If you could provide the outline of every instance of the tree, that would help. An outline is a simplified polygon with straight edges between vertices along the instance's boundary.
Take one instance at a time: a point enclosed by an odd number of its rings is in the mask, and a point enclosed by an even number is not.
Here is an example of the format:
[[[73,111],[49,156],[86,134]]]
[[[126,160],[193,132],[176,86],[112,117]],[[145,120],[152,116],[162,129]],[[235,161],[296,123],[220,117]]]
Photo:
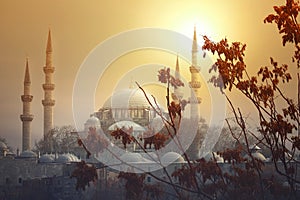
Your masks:
[[[4,138],[0,136],[0,142],[3,142],[7,147],[10,152],[13,152],[13,148],[10,146],[8,144],[5,138]]]
[[[219,87],[226,97],[230,105],[235,117],[235,124],[241,128],[248,150],[249,146],[246,133],[251,133],[245,123],[244,118],[239,108],[235,107],[234,104],[225,92],[229,92],[236,90],[242,93],[254,106],[258,114],[259,121],[258,129],[262,137],[261,139],[256,137],[258,143],[259,143],[271,151],[273,163],[276,170],[281,176],[285,177],[290,187],[292,197],[296,198],[295,184],[300,182],[296,175],[296,170],[298,162],[295,158],[295,149],[300,150],[299,142],[299,135],[291,137],[291,134],[299,128],[299,106],[290,98],[286,96],[281,88],[283,84],[288,84],[292,77],[289,72],[287,64],[279,65],[274,58],[270,57],[270,66],[261,67],[258,71],[256,75],[250,76],[246,68],[246,64],[244,61],[246,45],[239,42],[233,42],[230,45],[226,38],[216,43],[210,40],[208,37],[204,36],[204,44],[202,48],[218,56],[217,60],[212,67],[210,71],[218,72],[210,80],[215,86]],[[276,23],[280,34],[282,34],[282,41],[283,47],[288,43],[294,44],[295,49],[292,59],[298,68],[300,60],[299,49],[300,30],[297,18],[300,7],[298,2],[291,0],[287,0],[285,5],[273,7],[276,14],[271,14],[266,17],[264,23]],[[287,148],[289,141],[293,143],[292,149]],[[286,104],[281,108],[283,103],[279,106],[279,98]],[[283,166],[279,167],[278,160]],[[230,127],[228,120],[227,125]]]
[[[60,153],[73,152],[76,147],[78,147],[77,141],[78,135],[75,128],[73,126],[67,125],[69,126],[56,127],[50,130],[48,134],[42,139],[35,143],[35,150],[44,153],[56,153],[54,152]]]
[[[107,140],[97,133],[97,132],[96,128],[92,127],[90,127],[88,131],[88,134],[86,138],[78,141],[79,146],[87,145],[89,148],[89,150],[95,154],[97,154],[103,151],[103,149],[107,147],[109,143]]]
[[[231,127],[231,129],[225,126],[221,131],[220,137],[219,138],[213,149],[214,152],[219,152],[223,151],[227,148],[237,147],[237,144],[241,144],[245,145],[246,143],[246,142],[241,129],[238,127]],[[247,134],[247,137],[249,144],[255,144],[256,140],[255,137],[250,134]]]
[[[247,71],[245,60],[246,45],[239,42],[230,43],[226,38],[218,42],[211,41],[207,36],[203,36],[204,42],[202,49],[217,55],[216,61],[210,70],[211,73],[215,73],[210,80],[213,85],[220,88],[221,92],[225,95],[234,115],[234,121],[226,119],[227,130],[235,140],[235,148],[227,148],[219,152],[226,161],[226,165],[217,163],[216,159],[207,161],[203,159],[193,160],[183,151],[183,156],[187,163],[170,173],[163,165],[162,169],[166,176],[166,180],[149,172],[145,174],[172,188],[177,199],[188,198],[213,199],[263,199],[284,198],[295,199],[299,198],[299,193],[296,189],[296,184],[300,184],[299,176],[296,175],[299,162],[295,157],[296,150],[300,150],[300,139],[299,135],[290,136],[299,128],[299,106],[290,98],[285,95],[281,88],[283,84],[289,84],[292,77],[286,64],[280,65],[271,57],[269,66],[261,67],[256,75],[250,75]],[[286,0],[286,4],[282,6],[274,6],[275,13],[265,17],[265,23],[275,23],[282,37],[283,45],[290,42],[295,48],[292,58],[298,68],[300,61],[300,31],[297,17],[300,9],[299,2],[292,0]],[[170,68],[162,68],[158,73],[159,82],[167,84],[167,106],[169,114],[169,118],[159,115],[161,110],[155,110],[156,106],[147,101],[162,119],[167,128],[169,137],[177,141],[177,131],[180,126],[182,113],[187,102],[171,102],[169,96],[170,86],[179,87],[183,84],[170,74]],[[240,92],[253,104],[257,112],[259,121],[257,125],[260,135],[258,136],[252,132],[246,123],[242,112],[226,94],[234,90]],[[142,196],[144,174],[139,175],[121,172],[119,177],[127,180],[126,186],[128,197],[138,198]],[[252,154],[250,147],[250,136],[254,143],[263,146],[271,152],[272,158],[271,166],[265,166],[266,164]],[[128,184],[130,179],[140,183],[135,188]],[[283,108],[277,105],[279,97],[285,103]],[[269,167],[275,169],[276,174],[269,173]],[[134,141],[134,139],[128,139],[124,145]],[[288,148],[289,142],[293,143],[292,148]],[[286,181],[288,188],[284,185],[282,180]],[[180,149],[180,143],[176,143]],[[146,152],[142,145],[140,147]],[[153,140],[154,143],[159,141]]]

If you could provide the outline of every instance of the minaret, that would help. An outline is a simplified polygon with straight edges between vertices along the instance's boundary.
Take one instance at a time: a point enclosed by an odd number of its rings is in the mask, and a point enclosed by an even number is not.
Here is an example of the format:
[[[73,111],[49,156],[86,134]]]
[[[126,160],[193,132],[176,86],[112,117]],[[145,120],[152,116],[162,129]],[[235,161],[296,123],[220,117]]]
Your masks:
[[[24,93],[21,97],[21,99],[23,103],[23,114],[20,115],[20,118],[22,122],[22,151],[30,150],[31,148],[31,122],[33,119],[33,115],[29,113],[31,112],[31,106],[30,104],[34,96],[30,95],[30,87],[31,83],[30,76],[29,72],[28,59],[26,61],[26,65],[24,83]]]
[[[199,117],[199,104],[201,103],[200,92],[201,83],[200,82],[200,76],[199,71],[200,73],[200,67],[198,66],[197,59],[198,48],[197,47],[197,42],[196,27],[194,27],[194,32],[192,48],[192,65],[190,66],[191,80],[190,84],[191,90],[191,96],[190,100],[191,108],[191,118],[194,119]]]
[[[174,89],[174,93],[172,93],[172,99],[177,103],[181,102],[179,101],[182,100],[183,96],[183,94],[182,87],[177,87],[175,88]],[[176,65],[175,74],[175,78],[180,80],[180,70],[179,65],[178,56],[177,54]]]
[[[52,91],[54,90],[55,86],[52,82],[52,73],[53,75],[55,69],[52,64],[52,48],[51,35],[51,31],[49,30],[47,43],[46,52],[46,63],[44,67],[43,66],[43,70],[45,74],[45,83],[41,86],[43,86],[44,94],[44,100],[42,100],[42,103],[44,107],[44,139],[46,139],[45,137],[53,127],[53,107],[55,104],[55,100],[52,99]]]

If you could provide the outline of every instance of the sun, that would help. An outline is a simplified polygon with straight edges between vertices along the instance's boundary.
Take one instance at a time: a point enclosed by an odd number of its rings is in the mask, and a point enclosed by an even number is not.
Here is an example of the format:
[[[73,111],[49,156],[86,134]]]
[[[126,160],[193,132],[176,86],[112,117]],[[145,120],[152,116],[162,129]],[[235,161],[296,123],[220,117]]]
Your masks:
[[[200,20],[199,18],[195,18],[191,16],[192,17],[187,17],[184,19],[178,20],[174,26],[174,30],[192,39],[193,37],[194,29],[195,27],[197,32],[198,44],[200,45],[202,44],[202,40],[200,38],[205,35],[207,36],[211,36],[215,35],[215,33],[212,27],[209,23],[208,21]]]

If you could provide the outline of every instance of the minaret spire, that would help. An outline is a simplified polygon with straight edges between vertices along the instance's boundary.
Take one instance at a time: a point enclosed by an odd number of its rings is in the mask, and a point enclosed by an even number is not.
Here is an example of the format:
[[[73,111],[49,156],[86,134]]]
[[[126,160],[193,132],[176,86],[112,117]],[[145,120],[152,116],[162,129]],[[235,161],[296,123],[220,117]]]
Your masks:
[[[22,151],[29,150],[31,149],[31,122],[33,119],[33,115],[29,112],[31,112],[31,106],[30,104],[33,98],[33,97],[30,93],[30,86],[31,84],[29,71],[28,58],[26,60],[25,74],[24,81],[24,93],[21,97],[21,99],[23,103],[23,114],[20,115],[20,118],[22,122]]]
[[[197,41],[196,27],[195,25],[194,27],[194,31],[193,40],[196,41]]]
[[[49,28],[48,35],[47,44],[46,51],[47,53],[51,53],[52,51],[52,44],[51,35],[51,31]]]
[[[174,89],[174,93],[172,93],[172,99],[177,103],[179,103],[182,98],[183,98],[183,94],[182,87],[175,87]],[[180,80],[181,77],[180,72],[179,61],[178,56],[177,54],[176,63],[175,74],[175,78]]]
[[[200,76],[199,71],[200,73],[200,67],[198,66],[197,57],[198,51],[197,40],[196,25],[194,28],[194,33],[192,47],[192,65],[190,66],[191,80],[190,84],[191,90],[191,97],[190,101],[191,107],[191,118],[195,119],[199,117],[199,109],[198,105],[201,103],[200,92],[201,83],[200,82]]]
[[[175,74],[175,78],[180,78],[180,72],[179,65],[178,56],[177,54],[176,63],[176,69],[174,70],[176,70]]]
[[[197,39],[196,26],[194,26],[193,42],[192,47],[192,66],[197,67],[198,69],[197,56],[198,50]]]
[[[41,86],[43,86],[44,94],[44,98],[42,101],[42,103],[44,107],[44,139],[46,139],[46,136],[53,127],[53,107],[55,104],[55,100],[52,99],[52,91],[54,90],[55,86],[52,82],[52,73],[53,75],[55,69],[52,64],[52,47],[51,34],[51,30],[49,29],[47,42],[46,51],[46,63],[44,67],[43,66],[43,70],[45,74],[45,83]]]
[[[29,84],[31,83],[29,71],[28,60],[28,58],[26,58],[26,66],[25,71],[24,84],[26,83]]]

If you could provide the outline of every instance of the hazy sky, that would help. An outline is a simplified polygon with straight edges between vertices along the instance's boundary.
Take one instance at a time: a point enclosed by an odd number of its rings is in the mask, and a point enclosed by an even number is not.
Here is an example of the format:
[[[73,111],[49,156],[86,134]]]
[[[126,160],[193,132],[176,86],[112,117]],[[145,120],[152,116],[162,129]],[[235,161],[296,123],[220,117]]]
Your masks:
[[[246,0],[210,1],[206,0],[184,1],[167,0],[163,1],[153,0],[104,1],[56,0],[49,1],[29,0],[25,1],[13,0],[0,0],[0,23],[1,27],[0,36],[0,67],[1,85],[0,108],[2,116],[0,122],[0,136],[7,138],[8,143],[12,146],[21,148],[21,122],[19,116],[22,111],[22,103],[20,97],[23,92],[23,82],[26,57],[29,57],[29,63],[33,94],[32,111],[34,118],[32,125],[32,144],[43,136],[43,108],[41,102],[43,95],[42,85],[44,81],[44,74],[42,68],[45,63],[45,50],[48,30],[49,26],[52,32],[53,52],[53,62],[56,69],[54,76],[55,87],[54,95],[56,102],[54,110],[54,124],[58,126],[73,124],[72,107],[72,97],[73,85],[78,71],[86,56],[100,43],[112,36],[128,30],[150,27],[169,29],[192,37],[193,28],[195,24],[199,34],[205,34],[216,40],[226,37],[231,41],[240,41],[247,44],[246,58],[247,66],[253,74],[260,67],[269,63],[269,57],[272,56],[282,63],[290,63],[291,47],[283,48],[275,26],[263,23],[263,18],[273,11],[274,0]],[[107,77],[100,80],[96,98],[95,110],[100,107],[118,83],[118,79],[133,67],[148,63],[160,63],[164,65],[175,65],[176,55],[149,50],[144,52],[136,52],[123,56],[119,60],[115,61],[106,73]],[[295,95],[295,87],[288,87],[285,92],[291,95]],[[188,69],[188,62],[180,60],[183,71]],[[242,107],[244,101],[237,101]],[[285,1],[277,1],[279,5]],[[202,92],[205,96],[205,88]],[[203,70],[208,70],[204,66]]]

